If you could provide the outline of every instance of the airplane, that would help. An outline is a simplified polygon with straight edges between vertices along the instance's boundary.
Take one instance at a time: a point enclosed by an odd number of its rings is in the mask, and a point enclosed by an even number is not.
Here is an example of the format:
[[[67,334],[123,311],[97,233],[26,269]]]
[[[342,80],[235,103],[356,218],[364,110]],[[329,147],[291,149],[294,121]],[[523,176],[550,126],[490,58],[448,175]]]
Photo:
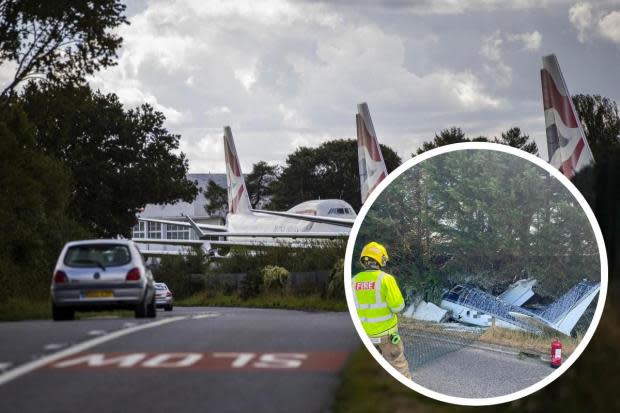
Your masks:
[[[582,168],[594,162],[593,156],[563,76],[556,56],[552,54],[543,57],[543,67],[541,71],[541,80],[544,109],[549,163],[560,170],[569,179]]]
[[[302,246],[311,244],[311,240],[347,238],[357,215],[347,202],[337,199],[314,200],[302,202],[286,211],[273,211],[252,209],[230,127],[224,127],[224,144],[227,172],[228,212],[226,225],[222,226],[197,223],[190,217],[186,216],[187,222],[170,220],[138,218],[142,221],[176,225],[191,227],[200,239],[191,240],[134,239],[135,243],[166,244],[184,246],[200,246],[209,250],[214,247],[243,246]],[[356,114],[358,157],[362,201],[365,201],[370,193],[387,175],[387,171],[366,103],[360,103]],[[152,255],[158,254],[144,249],[147,254]]]
[[[420,312],[411,309],[407,315],[414,318],[426,319],[428,321],[442,321],[449,317],[460,323],[482,327],[489,327],[494,324],[499,327],[531,332],[536,334],[558,332],[569,335],[600,289],[600,283],[583,280],[579,282],[547,307],[536,309],[522,307],[535,293],[531,290],[538,282],[534,279],[524,279],[514,283],[505,291],[496,297],[475,287],[458,284],[444,294],[438,308],[431,303],[423,302],[424,314],[418,315]],[[429,319],[429,314],[436,319]]]

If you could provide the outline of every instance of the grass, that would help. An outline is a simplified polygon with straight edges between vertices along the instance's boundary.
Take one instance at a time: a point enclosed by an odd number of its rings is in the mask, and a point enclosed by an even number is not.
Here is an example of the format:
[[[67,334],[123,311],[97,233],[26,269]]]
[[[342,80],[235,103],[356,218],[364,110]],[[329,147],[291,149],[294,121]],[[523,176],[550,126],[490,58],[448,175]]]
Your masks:
[[[51,319],[51,307],[48,299],[40,298],[33,299],[21,298],[9,298],[9,299],[0,303],[0,321],[16,321],[34,319]]]
[[[526,332],[497,327],[490,327],[481,333],[452,330],[447,330],[441,325],[434,323],[411,319],[404,318],[400,318],[401,330],[409,330],[414,333],[425,333],[443,337],[450,339],[463,340],[507,347],[529,353],[549,354],[550,348],[550,344],[555,336],[544,335],[538,335]],[[562,352],[565,357],[573,353],[583,336],[579,334],[575,339],[557,332],[562,344]]]
[[[478,339],[480,342],[499,345],[523,350],[523,351],[546,354],[550,352],[550,344],[554,337],[546,335],[537,335],[525,332],[496,327],[489,327]],[[566,357],[573,353],[575,349],[583,337],[579,335],[575,338],[562,335],[558,333],[562,344],[562,354]]]
[[[310,311],[347,311],[347,306],[346,301],[342,300],[330,299],[322,298],[319,294],[303,295],[288,295],[273,293],[264,293],[256,297],[245,300],[241,299],[238,295],[213,294],[202,292],[193,295],[187,298],[175,301],[175,305],[182,306],[204,306],[227,307],[269,308],[292,309]]]
[[[380,413],[416,412],[421,413],[450,411],[444,404],[427,398],[411,390],[397,381],[384,370],[367,351],[365,347],[361,347],[358,351],[353,354],[343,372],[341,383],[337,390],[333,408],[334,413],[346,412],[359,413],[365,412]]]
[[[33,299],[21,298],[11,298],[0,304],[0,321],[17,321],[28,320],[51,319],[51,307],[49,299],[45,298],[37,298]],[[134,314],[133,311],[125,310],[113,310],[109,311],[83,312],[76,312],[76,319],[86,319],[104,317],[133,318]]]

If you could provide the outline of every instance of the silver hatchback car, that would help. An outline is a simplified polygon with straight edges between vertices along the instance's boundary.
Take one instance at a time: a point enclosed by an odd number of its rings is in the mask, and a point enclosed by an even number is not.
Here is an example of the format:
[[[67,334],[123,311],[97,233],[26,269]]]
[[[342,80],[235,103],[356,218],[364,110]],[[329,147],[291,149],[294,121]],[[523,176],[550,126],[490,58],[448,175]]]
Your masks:
[[[161,283],[155,282],[156,294],[156,307],[165,309],[165,311],[173,311],[173,294],[165,283]]]
[[[72,241],[65,245],[56,264],[51,283],[52,316],[54,320],[72,320],[76,311],[92,311],[112,309],[130,309],[135,311],[135,318],[156,317],[154,280],[151,271],[146,265],[137,247],[132,241],[115,239],[107,240],[90,240]]]

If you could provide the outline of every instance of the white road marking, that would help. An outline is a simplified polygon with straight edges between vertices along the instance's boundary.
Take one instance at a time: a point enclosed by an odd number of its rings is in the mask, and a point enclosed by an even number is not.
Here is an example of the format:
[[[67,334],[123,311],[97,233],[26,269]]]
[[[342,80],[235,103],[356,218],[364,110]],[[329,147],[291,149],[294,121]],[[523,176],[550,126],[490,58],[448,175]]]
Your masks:
[[[163,319],[158,321],[147,323],[113,332],[104,336],[100,336],[73,346],[67,349],[19,366],[7,372],[0,375],[0,386],[30,372],[62,358],[81,352],[101,344],[118,338],[141,330],[157,327],[166,324],[186,319],[185,315]]]
[[[217,313],[205,313],[203,314],[197,314],[192,316],[192,319],[199,319],[208,318],[217,317],[221,314]]]
[[[134,322],[127,322],[123,324],[123,328],[130,328],[139,324],[136,323]]]
[[[106,331],[102,330],[92,330],[87,333],[90,336],[98,336],[105,335],[106,333]]]
[[[69,343],[51,343],[44,346],[44,348],[45,351],[52,351],[57,350],[61,348],[66,347],[70,345]]]

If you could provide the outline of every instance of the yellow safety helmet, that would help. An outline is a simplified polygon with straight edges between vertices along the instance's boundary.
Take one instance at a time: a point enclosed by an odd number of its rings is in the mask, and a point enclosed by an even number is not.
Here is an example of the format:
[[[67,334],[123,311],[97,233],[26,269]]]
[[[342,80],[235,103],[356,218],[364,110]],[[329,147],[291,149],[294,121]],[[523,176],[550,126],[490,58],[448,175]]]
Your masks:
[[[382,267],[384,267],[389,259],[388,254],[386,248],[382,245],[376,242],[371,242],[365,245],[361,253],[360,260],[364,264],[364,257],[372,258],[374,260]]]

